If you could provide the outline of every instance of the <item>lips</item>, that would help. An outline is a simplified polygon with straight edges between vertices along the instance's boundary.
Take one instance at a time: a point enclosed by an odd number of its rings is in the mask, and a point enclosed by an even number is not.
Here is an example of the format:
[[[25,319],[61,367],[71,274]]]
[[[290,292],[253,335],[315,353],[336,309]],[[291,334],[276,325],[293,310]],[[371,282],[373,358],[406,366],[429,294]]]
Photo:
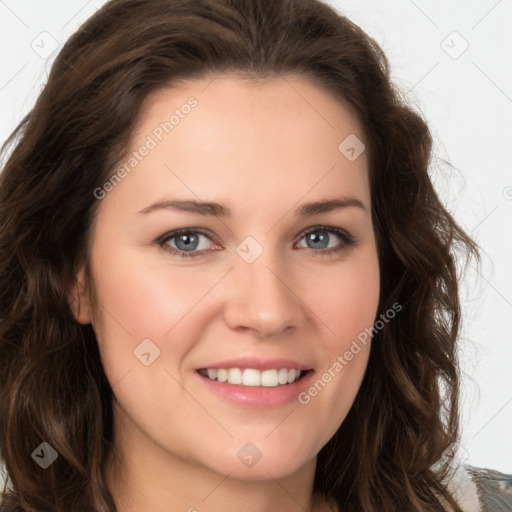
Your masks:
[[[223,361],[219,361],[201,366],[198,370],[202,368],[207,369],[220,369],[239,368],[244,369],[248,368],[260,370],[287,368],[289,369],[308,370],[313,368],[311,366],[292,359],[282,358],[268,359],[264,359],[252,357],[241,357],[243,358],[232,359]]]
[[[201,368],[195,371],[200,386],[224,401],[238,407],[264,409],[283,407],[292,404],[297,404],[298,397],[308,388],[315,377],[313,368],[301,369],[302,364],[292,363],[287,363],[282,367],[283,362],[266,362],[259,364],[260,368],[254,368],[254,360],[248,367],[244,367],[238,362],[217,363],[207,368]],[[223,382],[218,380],[219,372],[221,379],[230,378],[230,372],[237,383],[242,375],[242,383],[234,384],[227,381]],[[287,381],[285,385],[279,383],[279,373],[284,383],[284,370],[286,370]],[[288,375],[294,378],[289,382]],[[300,368],[292,368],[296,364]],[[268,367],[261,370],[261,366]],[[232,366],[236,363],[240,366]]]

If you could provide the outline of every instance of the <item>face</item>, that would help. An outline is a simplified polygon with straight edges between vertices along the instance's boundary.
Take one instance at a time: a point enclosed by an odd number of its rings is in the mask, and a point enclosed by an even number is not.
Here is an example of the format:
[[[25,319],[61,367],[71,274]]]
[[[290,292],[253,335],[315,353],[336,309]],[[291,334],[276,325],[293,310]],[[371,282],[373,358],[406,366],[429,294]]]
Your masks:
[[[125,168],[96,194],[100,203],[94,222],[89,256],[94,299],[83,298],[77,321],[93,323],[104,367],[115,396],[114,408],[127,445],[151,447],[151,453],[243,479],[284,477],[312,462],[346,417],[362,381],[371,345],[356,340],[375,320],[379,294],[379,267],[372,223],[367,154],[363,149],[364,134],[356,116],[327,92],[305,78],[294,76],[252,83],[228,73],[217,78],[193,81],[154,93],[147,102],[134,134]]]

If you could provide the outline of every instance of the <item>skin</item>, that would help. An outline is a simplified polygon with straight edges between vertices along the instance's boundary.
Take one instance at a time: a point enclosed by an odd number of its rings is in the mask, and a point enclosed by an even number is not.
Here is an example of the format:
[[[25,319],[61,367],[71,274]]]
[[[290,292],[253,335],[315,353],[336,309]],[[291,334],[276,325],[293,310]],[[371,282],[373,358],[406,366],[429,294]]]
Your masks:
[[[105,371],[115,395],[114,405],[116,450],[106,467],[107,482],[119,512],[139,511],[158,512],[173,510],[211,512],[248,511],[330,511],[325,502],[311,500],[317,454],[343,422],[355,398],[366,369],[370,344],[363,348],[307,405],[294,402],[275,408],[251,408],[235,405],[212,393],[196,374],[196,368],[236,357],[289,358],[310,364],[318,379],[376,318],[379,293],[379,265],[372,223],[367,153],[350,162],[337,147],[351,133],[364,142],[363,128],[352,111],[309,79],[294,75],[253,83],[231,73],[183,83],[178,88],[158,90],[148,98],[130,144],[132,150],[139,148],[158,125],[192,96],[199,102],[102,201],[94,221],[89,251],[90,275],[81,267],[72,294],[76,320],[94,326]],[[174,198],[221,202],[232,210],[232,217],[218,218],[169,208],[139,213],[154,202]],[[319,254],[327,249],[308,245],[305,231],[321,225],[346,230],[356,241],[334,255]],[[156,239],[181,228],[202,229],[212,234],[199,238],[197,259],[175,257],[169,250],[178,250],[175,238],[160,246]],[[294,216],[293,211],[302,204],[341,196],[357,198],[365,207],[348,207],[305,217]],[[134,355],[134,350],[147,337],[159,348],[161,355],[146,367]],[[235,250],[250,235],[263,247],[263,253],[250,265]],[[250,441],[263,455],[251,468],[241,463],[236,453]],[[329,232],[329,248],[345,244],[336,234]]]

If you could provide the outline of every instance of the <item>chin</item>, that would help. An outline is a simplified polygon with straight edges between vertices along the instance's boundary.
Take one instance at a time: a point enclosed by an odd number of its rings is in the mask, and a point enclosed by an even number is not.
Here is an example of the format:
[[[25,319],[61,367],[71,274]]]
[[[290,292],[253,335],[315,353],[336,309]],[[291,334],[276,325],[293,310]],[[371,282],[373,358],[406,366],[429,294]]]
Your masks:
[[[316,462],[316,454],[308,457],[309,452],[305,450],[304,444],[292,445],[280,442],[278,446],[268,441],[242,442],[235,439],[230,447],[219,452],[213,453],[208,465],[213,470],[224,475],[230,474],[230,478],[242,480],[267,480],[271,478],[281,479],[294,474],[305,466]],[[211,465],[212,459],[217,461],[215,465]]]

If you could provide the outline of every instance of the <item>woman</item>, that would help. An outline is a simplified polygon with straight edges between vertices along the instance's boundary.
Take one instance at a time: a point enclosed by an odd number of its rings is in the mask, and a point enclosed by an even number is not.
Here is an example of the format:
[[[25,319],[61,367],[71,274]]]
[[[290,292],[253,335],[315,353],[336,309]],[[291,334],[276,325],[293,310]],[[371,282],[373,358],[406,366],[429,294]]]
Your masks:
[[[403,511],[486,509],[485,498],[511,508],[506,475],[495,474],[482,486],[483,471],[472,467],[454,475],[448,455],[459,438],[456,346],[460,319],[455,252],[477,256],[477,248],[440,203],[427,174],[432,142],[426,123],[400,100],[390,81],[387,60],[375,42],[352,23],[318,1],[116,0],[109,2],[72,36],[60,53],[36,105],[7,142],[12,151],[0,177],[1,367],[0,449],[11,485],[4,490],[2,510],[113,511],[216,510]],[[457,494],[456,479],[472,472],[477,476],[467,484],[476,504]]]

